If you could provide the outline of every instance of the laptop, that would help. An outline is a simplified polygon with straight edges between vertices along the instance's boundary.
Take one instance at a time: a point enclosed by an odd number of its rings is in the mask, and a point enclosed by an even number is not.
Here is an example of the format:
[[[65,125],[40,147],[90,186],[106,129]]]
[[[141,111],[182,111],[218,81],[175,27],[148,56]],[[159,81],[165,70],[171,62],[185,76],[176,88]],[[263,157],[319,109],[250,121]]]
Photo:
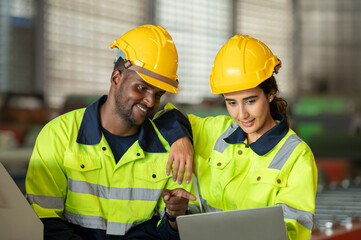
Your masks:
[[[2,164],[0,162],[0,239],[34,239],[39,240],[43,239],[43,225],[41,221],[33,210],[23,194],[17,186]]]
[[[216,212],[196,214],[186,215],[177,217],[178,228],[181,240],[217,240],[221,239],[228,240],[238,239],[247,240],[258,240],[262,239],[273,240],[287,240],[286,227],[283,216],[283,211],[281,206],[269,206],[271,207],[266,207],[247,209]]]

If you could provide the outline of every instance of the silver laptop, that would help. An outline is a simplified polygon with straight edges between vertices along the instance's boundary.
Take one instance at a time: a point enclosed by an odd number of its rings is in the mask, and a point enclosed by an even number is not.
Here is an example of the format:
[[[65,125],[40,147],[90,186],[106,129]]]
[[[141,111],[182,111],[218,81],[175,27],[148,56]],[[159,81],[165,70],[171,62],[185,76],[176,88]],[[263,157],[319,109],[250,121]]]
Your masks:
[[[27,201],[25,197],[17,186],[16,184],[0,162],[0,239],[34,239],[39,240],[43,239],[43,225],[42,223]]]
[[[267,207],[227,211],[217,212],[186,215],[177,217],[177,221],[181,240],[217,240],[221,239],[228,240],[238,239],[247,240],[258,240],[262,239],[273,240],[287,240],[286,227],[283,216],[283,211],[281,206],[270,206],[272,207]]]

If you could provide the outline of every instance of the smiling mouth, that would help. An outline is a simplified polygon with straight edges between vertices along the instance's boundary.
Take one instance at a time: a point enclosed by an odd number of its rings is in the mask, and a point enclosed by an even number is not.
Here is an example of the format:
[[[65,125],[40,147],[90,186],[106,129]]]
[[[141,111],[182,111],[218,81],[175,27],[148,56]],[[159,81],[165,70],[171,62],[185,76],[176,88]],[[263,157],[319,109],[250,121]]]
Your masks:
[[[136,107],[142,111],[142,112],[147,113],[148,112],[147,108],[142,107],[140,104],[135,105],[138,106]]]
[[[254,123],[255,121],[253,118],[253,120],[245,122],[243,121],[241,122],[243,126],[247,127],[251,127]]]

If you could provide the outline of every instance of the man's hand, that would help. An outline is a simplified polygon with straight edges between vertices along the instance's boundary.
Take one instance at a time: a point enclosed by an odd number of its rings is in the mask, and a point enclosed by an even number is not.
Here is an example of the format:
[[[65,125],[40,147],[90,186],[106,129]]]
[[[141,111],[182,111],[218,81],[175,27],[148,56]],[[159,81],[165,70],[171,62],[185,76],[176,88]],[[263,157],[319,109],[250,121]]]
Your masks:
[[[164,201],[166,205],[166,210],[168,214],[175,217],[180,216],[185,214],[187,209],[188,209],[188,204],[189,200],[194,201],[196,200],[196,197],[182,188],[179,188],[171,190],[165,189],[163,190],[162,195]],[[178,230],[178,228],[176,222],[173,222],[169,221],[169,223],[174,230]]]
[[[182,185],[185,170],[185,166],[187,168],[186,179],[186,183],[189,184],[191,180],[192,172],[194,168],[194,157],[193,146],[190,140],[187,136],[183,136],[185,137],[180,138],[173,143],[170,149],[169,159],[167,165],[167,174],[169,177],[173,163],[173,181],[177,181],[177,174],[178,176],[178,183]]]

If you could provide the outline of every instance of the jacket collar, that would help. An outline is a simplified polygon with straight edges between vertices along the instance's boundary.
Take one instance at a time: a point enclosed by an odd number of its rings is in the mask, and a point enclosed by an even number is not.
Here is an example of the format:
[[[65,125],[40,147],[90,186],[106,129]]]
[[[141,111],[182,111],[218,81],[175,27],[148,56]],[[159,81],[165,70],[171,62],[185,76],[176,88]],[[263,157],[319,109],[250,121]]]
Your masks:
[[[91,145],[97,144],[101,141],[102,137],[101,125],[100,124],[99,109],[100,105],[104,104],[107,99],[107,95],[104,95],[92,104],[86,108],[81,124],[78,134],[76,142],[80,144]],[[146,119],[140,128],[139,139],[138,139],[140,147],[147,152],[167,152],[160,140],[150,120]]]
[[[267,153],[273,149],[282,139],[286,135],[289,130],[288,125],[284,116],[278,113],[276,120],[280,121],[279,123],[264,134],[255,142],[251,143],[252,144],[246,146],[251,148],[255,153],[261,156],[265,155]],[[247,136],[240,126],[230,135],[223,140],[230,144],[236,144],[243,143],[246,139]]]

